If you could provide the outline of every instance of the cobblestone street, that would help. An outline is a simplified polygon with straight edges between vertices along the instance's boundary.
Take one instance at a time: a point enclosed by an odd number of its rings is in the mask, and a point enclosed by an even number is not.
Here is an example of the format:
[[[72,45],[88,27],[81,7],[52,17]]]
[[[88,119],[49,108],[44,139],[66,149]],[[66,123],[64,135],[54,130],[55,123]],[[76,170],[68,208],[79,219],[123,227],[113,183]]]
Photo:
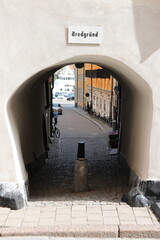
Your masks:
[[[108,140],[107,134],[110,129],[106,125],[106,130],[105,132],[97,125],[92,121],[80,113],[78,109],[64,104],[63,115],[58,118],[58,127],[61,132],[61,136],[59,139],[55,138],[50,146],[49,158],[46,165],[30,180],[31,190],[31,197],[28,205],[50,205],[69,205],[86,202],[93,204],[100,203],[113,203],[113,204],[121,202],[122,195],[127,191],[126,181],[125,177],[121,172],[115,157],[109,157]],[[73,193],[74,164],[77,156],[78,141],[85,141],[85,156],[88,160],[88,169],[89,191],[84,193]]]

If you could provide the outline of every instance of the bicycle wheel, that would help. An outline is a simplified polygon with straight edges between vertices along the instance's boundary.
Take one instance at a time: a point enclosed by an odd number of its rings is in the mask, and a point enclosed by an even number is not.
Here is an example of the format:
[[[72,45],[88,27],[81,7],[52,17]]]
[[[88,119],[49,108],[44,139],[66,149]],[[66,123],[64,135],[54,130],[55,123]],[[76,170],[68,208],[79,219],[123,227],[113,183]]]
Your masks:
[[[55,135],[58,139],[60,136],[60,131],[57,127],[55,130]]]

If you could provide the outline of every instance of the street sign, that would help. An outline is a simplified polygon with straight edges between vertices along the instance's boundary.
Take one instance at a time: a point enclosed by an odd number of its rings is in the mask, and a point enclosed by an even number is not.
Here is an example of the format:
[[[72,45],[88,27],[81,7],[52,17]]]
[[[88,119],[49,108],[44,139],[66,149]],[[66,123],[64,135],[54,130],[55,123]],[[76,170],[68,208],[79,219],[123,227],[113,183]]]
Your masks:
[[[69,26],[68,29],[68,43],[77,44],[101,44],[102,42],[102,27],[100,26]]]

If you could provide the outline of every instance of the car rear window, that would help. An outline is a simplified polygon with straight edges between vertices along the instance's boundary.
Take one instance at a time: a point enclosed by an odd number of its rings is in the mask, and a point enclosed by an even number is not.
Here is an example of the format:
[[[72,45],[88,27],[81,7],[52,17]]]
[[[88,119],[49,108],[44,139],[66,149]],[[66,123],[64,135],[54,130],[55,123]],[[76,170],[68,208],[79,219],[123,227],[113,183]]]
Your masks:
[[[53,107],[58,107],[58,104],[53,104]]]
[[[54,102],[53,107],[61,107],[61,104],[55,103]]]

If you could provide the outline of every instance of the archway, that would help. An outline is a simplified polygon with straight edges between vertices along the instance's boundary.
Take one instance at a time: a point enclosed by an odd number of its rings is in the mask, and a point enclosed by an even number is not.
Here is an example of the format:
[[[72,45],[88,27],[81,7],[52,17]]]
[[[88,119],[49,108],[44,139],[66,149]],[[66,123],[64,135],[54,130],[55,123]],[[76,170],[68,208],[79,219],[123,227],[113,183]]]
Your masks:
[[[113,74],[123,87],[122,110],[122,125],[120,157],[122,162],[126,162],[133,172],[135,177],[145,180],[148,178],[149,152],[150,136],[150,132],[152,116],[152,92],[150,88],[144,80],[128,67],[119,61],[103,56],[78,56],[57,64],[48,68],[26,80],[14,93],[9,100],[7,106],[8,117],[10,124],[12,139],[12,143],[14,155],[15,165],[17,169],[18,182],[23,185],[25,190],[25,184],[27,181],[27,174],[25,166],[32,163],[36,169],[45,159],[44,137],[43,128],[43,118],[44,114],[47,114],[45,107],[46,105],[46,101],[44,93],[44,88],[45,82],[51,74],[59,68],[69,64],[81,62],[89,62],[97,64],[106,68]],[[144,126],[144,121],[145,123],[145,129]]]

